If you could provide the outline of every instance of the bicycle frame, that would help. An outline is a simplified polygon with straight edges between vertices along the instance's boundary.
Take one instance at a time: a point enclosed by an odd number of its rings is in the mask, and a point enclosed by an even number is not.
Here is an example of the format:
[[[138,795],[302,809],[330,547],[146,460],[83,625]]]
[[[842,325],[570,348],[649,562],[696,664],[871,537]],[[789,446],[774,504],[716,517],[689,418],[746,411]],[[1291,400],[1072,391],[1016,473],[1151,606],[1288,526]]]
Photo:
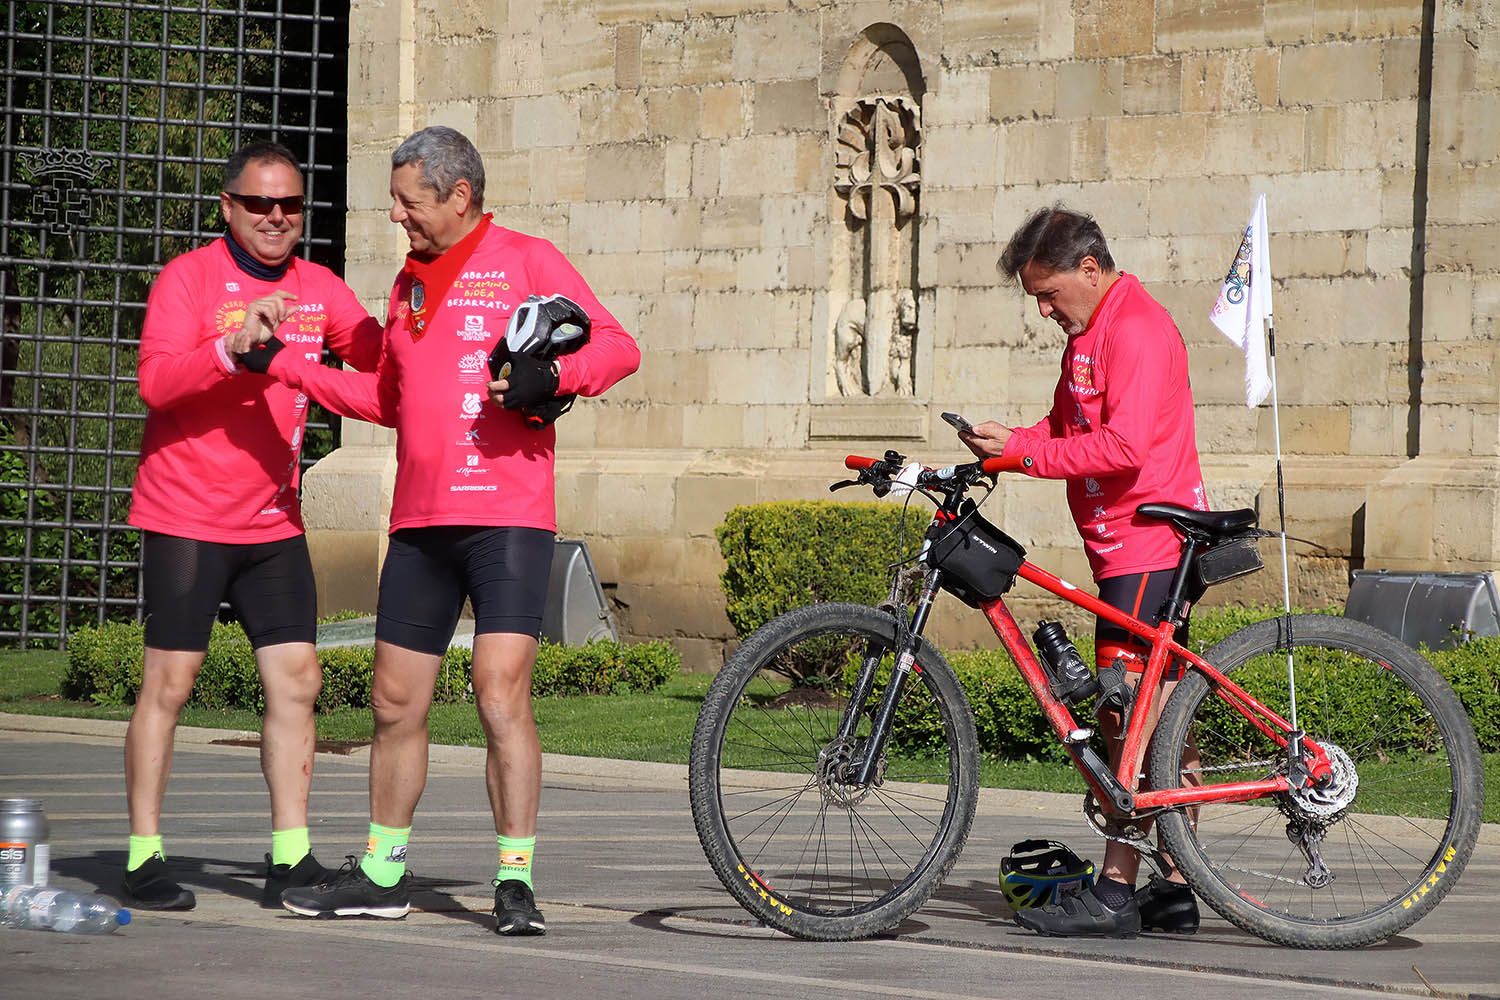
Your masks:
[[[1017,576],[1131,633],[1151,645],[1151,653],[1142,674],[1125,732],[1123,752],[1116,772],[1108,773],[1078,734],[1078,725],[1067,705],[1052,694],[1049,680],[1002,598],[981,603],[981,608],[1086,781],[1101,804],[1112,804],[1119,813],[1213,802],[1219,803],[1245,801],[1291,790],[1292,783],[1285,775],[1258,781],[1135,792],[1147,743],[1146,729],[1168,662],[1174,658],[1207,675],[1217,696],[1238,710],[1252,725],[1287,750],[1295,738],[1312,758],[1309,769],[1314,777],[1329,766],[1324,751],[1315,742],[1295,734],[1289,722],[1254,698],[1213,666],[1173,640],[1177,625],[1167,620],[1154,627],[1119,610],[1026,560]]]

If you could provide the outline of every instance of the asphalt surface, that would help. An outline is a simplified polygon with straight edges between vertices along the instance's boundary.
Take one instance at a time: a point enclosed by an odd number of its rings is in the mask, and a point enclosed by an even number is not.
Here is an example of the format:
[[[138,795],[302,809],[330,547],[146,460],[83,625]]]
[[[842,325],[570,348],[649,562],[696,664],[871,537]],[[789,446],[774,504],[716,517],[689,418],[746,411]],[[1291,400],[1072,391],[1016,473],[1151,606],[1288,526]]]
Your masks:
[[[888,937],[856,943],[818,944],[796,941],[757,925],[724,892],[703,858],[689,814],[684,767],[547,756],[536,868],[538,898],[550,928],[543,938],[502,939],[490,932],[494,846],[479,749],[434,747],[429,783],[417,815],[408,859],[417,881],[413,913],[404,921],[311,921],[257,907],[269,839],[269,809],[255,748],[218,743],[239,734],[180,729],[163,826],[170,861],[199,898],[196,910],[175,914],[141,913],[117,934],[96,938],[0,928],[0,996],[62,998],[402,997],[419,990],[424,999],[498,994],[543,1000],[618,998],[701,1000],[705,997],[1152,998],[1425,996],[1500,997],[1500,827],[1486,826],[1473,860],[1447,899],[1426,919],[1389,943],[1356,951],[1310,952],[1273,947],[1209,913],[1195,938],[1145,936],[1128,941],[1042,939],[1016,928],[994,882],[996,865],[1011,843],[1029,836],[1062,839],[1096,860],[1103,852],[1080,818],[1077,797],[986,789],[967,849],[947,883],[924,909]],[[0,797],[40,797],[51,821],[53,882],[71,888],[112,891],[123,862],[127,829],[121,771],[123,724],[0,715]],[[313,852],[328,866],[362,847],[367,827],[367,757],[358,752],[317,755],[312,804]]]

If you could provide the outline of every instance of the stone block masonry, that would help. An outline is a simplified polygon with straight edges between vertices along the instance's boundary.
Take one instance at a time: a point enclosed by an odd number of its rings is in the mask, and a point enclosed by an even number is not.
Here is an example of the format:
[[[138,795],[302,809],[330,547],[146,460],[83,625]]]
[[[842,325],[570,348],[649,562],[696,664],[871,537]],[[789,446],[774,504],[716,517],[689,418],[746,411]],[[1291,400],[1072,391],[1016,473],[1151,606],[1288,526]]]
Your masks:
[[[1337,577],[1351,567],[1491,568],[1500,562],[1500,394],[1494,349],[1500,273],[1500,0],[1458,0],[1425,27],[1417,0],[1211,0],[388,0],[350,24],[349,274],[366,303],[381,303],[406,247],[386,217],[388,154],[412,129],[439,122],[465,129],[485,155],[497,221],[556,241],[642,342],[644,370],[605,399],[582,401],[558,429],[561,530],[589,538],[630,636],[673,638],[697,667],[712,668],[730,637],[719,598],[713,529],[729,506],[772,497],[823,497],[844,453],[894,446],[935,463],[964,457],[937,411],[1031,423],[1048,407],[1062,341],[994,267],[1001,247],[1028,210],[1057,199],[1096,214],[1121,264],[1171,308],[1188,343],[1210,498],[1274,504],[1268,413],[1244,410],[1237,356],[1206,319],[1255,194],[1269,197],[1291,528],[1337,554],[1296,575],[1306,601],[1337,600]],[[383,435],[358,436],[306,476],[320,584],[344,604],[373,606],[390,443]],[[853,217],[838,140],[856,101],[883,95],[907,101],[910,173],[875,192],[870,223]],[[905,373],[862,399],[839,394],[838,353],[896,314],[885,286],[910,296],[897,344]],[[1051,484],[1009,483],[1005,514],[1052,563],[1084,578],[1067,514]],[[910,214],[879,215],[902,185],[913,200]],[[851,299],[883,312],[852,326]],[[875,224],[890,226],[895,242],[866,241]],[[370,499],[350,521],[347,497]]]

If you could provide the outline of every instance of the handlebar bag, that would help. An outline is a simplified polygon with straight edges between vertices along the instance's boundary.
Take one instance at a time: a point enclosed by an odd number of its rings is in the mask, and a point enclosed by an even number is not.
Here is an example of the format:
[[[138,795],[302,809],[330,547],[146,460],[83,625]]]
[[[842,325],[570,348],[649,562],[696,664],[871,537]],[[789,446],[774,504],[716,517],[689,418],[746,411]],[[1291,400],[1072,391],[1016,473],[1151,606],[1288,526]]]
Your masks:
[[[966,501],[957,520],[939,531],[928,551],[926,563],[943,571],[942,587],[970,606],[978,608],[982,601],[993,600],[1008,592],[1025,557],[1025,549],[1016,541],[981,516],[971,501]]]

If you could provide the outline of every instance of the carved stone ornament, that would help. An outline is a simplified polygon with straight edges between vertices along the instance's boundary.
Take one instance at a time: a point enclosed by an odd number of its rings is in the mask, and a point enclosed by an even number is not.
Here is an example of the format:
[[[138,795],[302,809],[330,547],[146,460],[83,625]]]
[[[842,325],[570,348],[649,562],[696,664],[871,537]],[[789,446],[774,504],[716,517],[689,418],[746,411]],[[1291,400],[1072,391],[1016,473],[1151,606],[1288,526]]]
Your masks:
[[[910,217],[916,206],[916,191],[920,181],[918,150],[918,110],[907,98],[876,96],[858,100],[840,125],[835,164],[836,171],[835,190],[847,200],[852,214],[863,222],[870,218],[873,199],[877,191],[887,191],[894,200],[895,216],[898,222]]]
[[[834,386],[840,396],[912,395],[918,309],[913,284],[915,225],[920,182],[918,108],[909,97],[872,96],[858,99],[839,125],[835,162],[835,192],[847,203],[844,271],[848,295],[835,317],[831,362]]]

